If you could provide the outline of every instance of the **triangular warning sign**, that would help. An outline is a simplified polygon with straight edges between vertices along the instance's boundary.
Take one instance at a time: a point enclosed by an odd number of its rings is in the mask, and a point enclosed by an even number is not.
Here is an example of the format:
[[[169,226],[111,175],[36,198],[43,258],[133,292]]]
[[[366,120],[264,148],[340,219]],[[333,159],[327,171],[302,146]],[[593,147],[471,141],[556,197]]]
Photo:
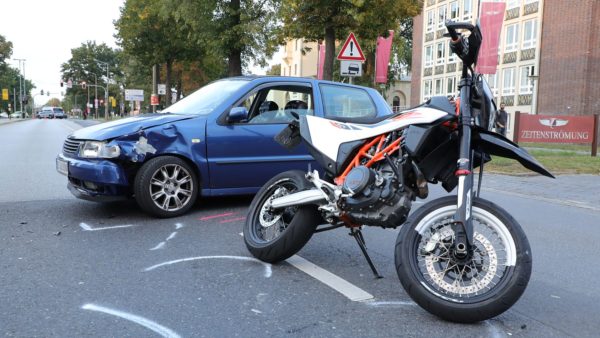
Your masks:
[[[344,44],[337,57],[338,60],[351,60],[364,62],[366,60],[362,51],[353,33],[351,32]]]

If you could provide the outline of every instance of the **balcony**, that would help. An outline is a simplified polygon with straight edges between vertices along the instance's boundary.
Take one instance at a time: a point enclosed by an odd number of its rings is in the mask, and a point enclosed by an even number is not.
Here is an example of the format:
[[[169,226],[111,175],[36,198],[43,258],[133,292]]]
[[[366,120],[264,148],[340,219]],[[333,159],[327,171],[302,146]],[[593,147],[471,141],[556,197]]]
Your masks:
[[[514,19],[519,17],[520,11],[520,7],[517,7],[509,9],[506,11],[505,20],[509,20]]]
[[[443,74],[444,72],[444,65],[440,65],[435,67],[435,72],[434,70],[435,75]]]
[[[522,61],[535,59],[535,48],[528,48],[530,49],[521,50],[520,60]]]
[[[516,62],[517,60],[517,51],[513,51],[515,52],[504,53],[503,58],[503,64],[512,63]]]
[[[532,94],[520,94],[522,95],[518,95],[518,104],[519,106],[526,105],[531,105],[532,103]]]
[[[525,5],[524,8],[524,14],[522,15],[527,15],[537,13],[539,9],[539,2],[533,2],[535,3],[530,3]]]
[[[512,96],[502,96],[501,99],[501,104],[503,104],[507,106],[514,106],[514,96],[510,95]]]

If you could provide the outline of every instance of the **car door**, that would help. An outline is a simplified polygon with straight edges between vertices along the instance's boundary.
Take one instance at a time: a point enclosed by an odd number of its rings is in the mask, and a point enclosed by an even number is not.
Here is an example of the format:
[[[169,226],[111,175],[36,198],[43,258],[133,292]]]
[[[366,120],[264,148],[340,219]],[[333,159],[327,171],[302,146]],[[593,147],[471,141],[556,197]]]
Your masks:
[[[228,111],[215,121],[211,121],[207,126],[207,153],[210,175],[210,184],[213,194],[219,194],[219,190],[226,189],[221,193],[247,193],[255,191],[276,174],[293,169],[306,170],[310,162],[314,161],[303,144],[289,151],[275,142],[274,137],[285,128],[292,117],[292,112],[314,115],[314,100],[313,89],[309,82],[296,82],[288,83],[281,82],[257,86],[230,108],[245,108],[247,115],[243,120],[228,121]]]

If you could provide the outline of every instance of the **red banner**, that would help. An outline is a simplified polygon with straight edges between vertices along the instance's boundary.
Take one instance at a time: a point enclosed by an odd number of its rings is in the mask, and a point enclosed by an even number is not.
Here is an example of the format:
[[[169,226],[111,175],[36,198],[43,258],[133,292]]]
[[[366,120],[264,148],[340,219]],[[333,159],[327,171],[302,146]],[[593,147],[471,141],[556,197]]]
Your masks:
[[[481,2],[480,20],[481,30],[483,40],[480,48],[478,60],[476,67],[476,71],[482,74],[495,74],[496,72],[498,60],[498,50],[500,35],[504,18],[506,3],[504,2]]]
[[[376,58],[376,68],[375,83],[387,83],[388,77],[388,66],[390,58],[393,36],[395,31],[389,30],[389,38],[378,37],[377,41]]]
[[[325,45],[324,43],[318,45],[318,64],[317,77],[318,81],[323,79],[323,74],[325,55]]]
[[[519,121],[519,128],[517,138],[517,142],[531,142],[554,143],[592,143],[594,135],[594,116],[561,116],[539,115],[520,114]]]

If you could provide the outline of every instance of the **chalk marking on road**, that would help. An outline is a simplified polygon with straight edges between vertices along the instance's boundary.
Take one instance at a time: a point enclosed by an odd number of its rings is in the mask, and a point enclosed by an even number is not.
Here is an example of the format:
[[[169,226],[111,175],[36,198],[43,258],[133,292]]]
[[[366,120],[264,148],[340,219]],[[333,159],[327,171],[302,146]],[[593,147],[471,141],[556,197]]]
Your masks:
[[[340,277],[299,256],[298,255],[294,255],[287,259],[286,262],[319,281],[345,296],[352,301],[364,301],[375,298],[371,294],[363,290]],[[238,234],[243,237],[243,232]]]
[[[553,203],[566,206],[574,207],[596,211],[600,211],[600,208],[587,204],[584,202],[575,201],[571,200],[562,200],[532,195],[529,195],[516,192],[506,191],[498,189],[492,188],[484,188],[484,190],[501,193],[508,195],[516,196],[540,201],[544,202]]]
[[[267,278],[270,278],[272,274],[272,268],[271,264],[263,262],[257,259],[251,257],[241,256],[226,256],[222,255],[220,256],[202,256],[186,258],[164,262],[159,264],[154,265],[144,269],[143,272],[148,272],[161,267],[179,263],[197,260],[214,259],[230,259],[235,260],[256,262],[262,264],[265,270],[263,275]]]
[[[173,231],[165,241],[168,241],[172,239],[177,235],[177,231],[174,232]]]
[[[363,301],[374,298],[371,294],[363,290],[338,276],[297,255],[294,255],[286,260],[286,262],[328,286],[345,296],[352,301]]]
[[[238,217],[236,218],[223,220],[218,223],[222,224],[225,223],[229,223],[237,221],[244,220],[247,218],[245,217]]]
[[[93,228],[87,224],[82,222],[79,225],[83,230],[88,231],[93,231],[110,230],[120,228],[125,228],[137,226],[139,225],[137,224],[122,225],[105,227]]]
[[[234,215],[234,213],[233,212],[229,212],[227,213],[220,214],[205,216],[198,219],[201,221],[208,220],[216,218],[220,218]]]
[[[130,321],[145,327],[164,337],[169,338],[180,338],[180,335],[168,328],[150,320],[140,316],[121,311],[109,308],[89,303],[91,304],[86,304],[81,307],[82,309],[104,313],[119,317]]]
[[[176,230],[183,228],[185,225],[181,223],[176,223],[175,226]]]
[[[164,247],[166,243],[164,242],[165,241],[161,242],[154,247],[148,250],[152,251],[157,250],[164,248]]]
[[[505,336],[502,330],[500,329],[489,320],[486,320],[483,322],[488,328],[489,337],[496,338],[500,338]]]
[[[417,304],[411,301],[376,301],[366,300],[368,301],[363,301],[363,303],[372,307],[398,307],[409,306],[413,306],[417,305]]]

